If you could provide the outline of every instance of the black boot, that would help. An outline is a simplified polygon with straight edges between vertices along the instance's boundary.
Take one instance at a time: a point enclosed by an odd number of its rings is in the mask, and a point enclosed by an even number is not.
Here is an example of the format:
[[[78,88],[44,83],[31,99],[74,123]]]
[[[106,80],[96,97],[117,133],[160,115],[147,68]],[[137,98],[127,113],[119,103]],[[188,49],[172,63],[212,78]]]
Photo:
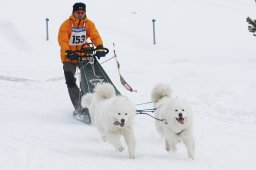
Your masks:
[[[77,112],[76,109],[73,113],[73,114],[75,117],[77,119],[87,124],[91,124],[91,117],[87,108],[83,108],[82,110],[78,110]]]
[[[73,105],[76,111],[81,109],[80,102],[80,91],[78,87],[71,87],[73,88],[68,88],[69,95]]]
[[[74,113],[73,111],[73,116],[79,120],[87,124],[91,124],[91,118],[89,112],[87,108],[82,108],[81,105],[81,95],[80,91],[78,87],[73,87],[75,88],[68,88],[68,93],[69,91],[70,98],[75,109]]]

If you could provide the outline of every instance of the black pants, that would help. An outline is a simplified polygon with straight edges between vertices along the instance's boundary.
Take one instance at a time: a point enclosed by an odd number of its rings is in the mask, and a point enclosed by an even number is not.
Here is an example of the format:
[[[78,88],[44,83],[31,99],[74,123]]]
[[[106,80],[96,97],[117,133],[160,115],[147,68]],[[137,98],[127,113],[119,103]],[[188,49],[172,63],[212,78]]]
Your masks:
[[[81,100],[81,94],[80,90],[77,85],[76,83],[75,72],[76,74],[76,69],[78,65],[72,63],[66,62],[63,63],[63,67],[66,83],[68,90],[70,98],[75,110],[77,110],[81,109],[80,98]]]

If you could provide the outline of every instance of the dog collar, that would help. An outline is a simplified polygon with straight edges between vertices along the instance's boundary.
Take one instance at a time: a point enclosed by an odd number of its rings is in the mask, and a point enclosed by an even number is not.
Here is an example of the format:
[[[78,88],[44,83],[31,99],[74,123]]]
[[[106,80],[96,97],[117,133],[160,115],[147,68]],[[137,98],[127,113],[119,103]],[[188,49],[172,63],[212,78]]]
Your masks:
[[[180,136],[185,130],[186,129],[182,130],[179,132],[175,134],[178,136]]]

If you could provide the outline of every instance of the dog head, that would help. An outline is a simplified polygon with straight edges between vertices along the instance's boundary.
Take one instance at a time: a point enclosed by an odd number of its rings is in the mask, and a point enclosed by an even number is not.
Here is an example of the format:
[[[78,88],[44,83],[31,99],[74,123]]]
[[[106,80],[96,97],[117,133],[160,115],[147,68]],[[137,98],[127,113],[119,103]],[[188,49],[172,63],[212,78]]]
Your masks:
[[[133,118],[135,114],[136,114],[134,105],[129,101],[127,97],[121,96],[117,96],[114,101],[113,101],[111,110],[113,114],[113,121],[115,126],[122,128],[126,126],[127,125],[131,124]]]
[[[166,109],[165,107],[166,113],[165,111],[165,116],[164,116],[167,122],[171,122],[175,124],[180,124],[178,125],[184,126],[188,125],[191,121],[190,121],[192,117],[192,111],[188,104],[184,101],[177,98],[171,98],[166,104]]]

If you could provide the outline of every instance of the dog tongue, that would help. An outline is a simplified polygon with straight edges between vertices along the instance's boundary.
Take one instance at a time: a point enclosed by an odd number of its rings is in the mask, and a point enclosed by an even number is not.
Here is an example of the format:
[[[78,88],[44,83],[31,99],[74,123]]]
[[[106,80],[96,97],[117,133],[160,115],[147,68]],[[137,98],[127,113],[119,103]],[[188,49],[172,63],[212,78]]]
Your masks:
[[[176,118],[176,119],[180,124],[184,124],[184,119],[182,118]]]
[[[115,120],[114,125],[120,125],[120,124],[117,120],[116,122]]]
[[[124,125],[124,123],[120,123],[119,121],[115,121],[114,124],[114,125],[119,126],[119,124],[122,128]]]

